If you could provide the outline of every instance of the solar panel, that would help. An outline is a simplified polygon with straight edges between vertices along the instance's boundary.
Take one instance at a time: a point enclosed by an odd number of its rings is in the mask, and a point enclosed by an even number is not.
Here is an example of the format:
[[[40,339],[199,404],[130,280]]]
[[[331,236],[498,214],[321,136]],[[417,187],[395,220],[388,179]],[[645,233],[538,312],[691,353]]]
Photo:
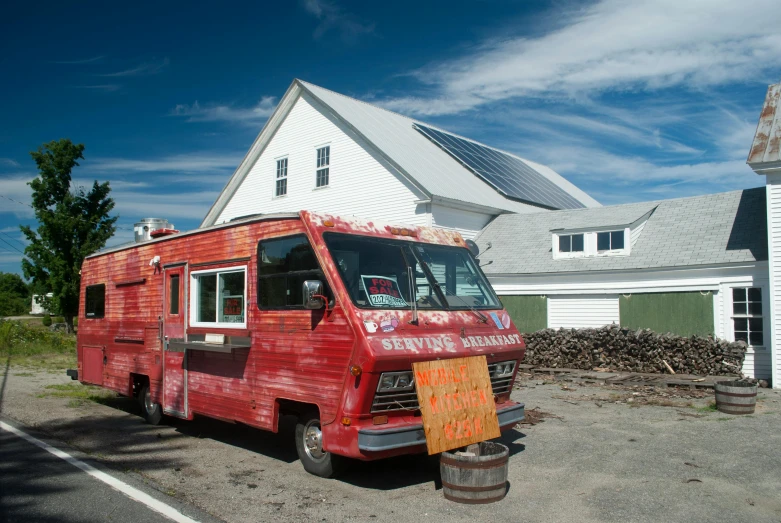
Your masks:
[[[518,158],[442,131],[418,124],[413,124],[414,128],[495,189],[508,198],[556,209],[574,209],[586,206],[547,178]]]

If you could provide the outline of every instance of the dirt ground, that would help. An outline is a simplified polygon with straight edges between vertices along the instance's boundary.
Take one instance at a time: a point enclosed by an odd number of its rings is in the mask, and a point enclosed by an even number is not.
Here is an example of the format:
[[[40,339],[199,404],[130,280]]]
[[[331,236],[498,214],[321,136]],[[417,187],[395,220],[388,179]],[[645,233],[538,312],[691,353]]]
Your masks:
[[[168,418],[158,428],[144,424],[132,400],[99,393],[69,380],[67,376],[11,367],[1,376],[0,414],[87,453],[122,474],[138,477],[163,493],[193,504],[224,521],[468,521],[601,522],[606,521],[781,522],[781,391],[760,390],[756,415],[739,417],[724,415],[709,408],[713,393],[664,391],[662,395],[644,390],[561,384],[530,376],[520,381],[512,397],[526,403],[529,421],[504,434],[502,440],[511,450],[508,496],[501,502],[482,506],[459,505],[443,499],[436,458],[410,456],[369,463],[357,463],[341,479],[327,480],[308,475],[297,461],[291,420],[285,419],[278,435],[207,419],[190,422]]]

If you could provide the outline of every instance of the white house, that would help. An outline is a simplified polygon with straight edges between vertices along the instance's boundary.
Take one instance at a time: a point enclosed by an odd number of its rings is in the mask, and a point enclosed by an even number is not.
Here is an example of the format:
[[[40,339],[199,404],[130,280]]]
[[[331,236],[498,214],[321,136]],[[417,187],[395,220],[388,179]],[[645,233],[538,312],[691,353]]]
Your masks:
[[[722,339],[746,341],[749,346],[743,370],[746,375],[767,379],[772,377],[770,296],[765,215],[765,188],[759,188],[711,195],[595,208],[496,217],[475,239],[481,248],[480,264],[521,331],[530,332],[547,327],[584,328],[614,324],[682,335],[714,335]]]
[[[461,137],[421,122],[299,80],[295,79],[203,221],[202,226],[208,226],[251,214],[290,211],[305,209],[362,217],[403,224],[436,226],[455,229],[470,239],[495,216],[507,213],[528,213],[548,209],[594,207],[600,204],[549,168]]]
[[[766,188],[681,199],[604,207],[550,168],[384,109],[295,79],[204,219],[202,228],[252,214],[295,211],[306,209],[401,224],[436,226],[460,231],[467,238],[476,238],[482,249],[480,263],[522,331],[548,327],[584,327],[613,323],[679,334],[709,334],[732,340],[745,339],[750,345],[744,368],[747,375],[771,379],[778,388],[781,366],[776,349],[781,333],[776,314],[781,304],[781,250],[781,111],[776,115],[780,86],[771,86],[748,163],[768,180]]]

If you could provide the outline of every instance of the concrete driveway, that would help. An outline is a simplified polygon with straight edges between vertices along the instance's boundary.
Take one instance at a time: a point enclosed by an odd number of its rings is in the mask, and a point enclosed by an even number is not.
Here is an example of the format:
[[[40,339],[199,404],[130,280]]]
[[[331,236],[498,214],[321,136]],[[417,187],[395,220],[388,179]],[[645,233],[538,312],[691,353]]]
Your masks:
[[[10,368],[6,380],[1,414],[64,442],[116,470],[225,521],[419,521],[600,521],[781,522],[781,393],[762,390],[756,415],[739,418],[688,407],[634,406],[626,401],[627,391],[528,381],[512,395],[532,409],[555,415],[536,425],[516,428],[501,438],[511,451],[508,497],[501,502],[481,507],[446,502],[440,489],[437,460],[422,456],[410,456],[369,463],[358,463],[341,479],[327,480],[308,475],[297,461],[293,440],[293,420],[284,420],[278,435],[207,419],[189,422],[171,419],[159,427],[144,425],[132,400],[121,398],[104,400],[106,404],[40,396],[48,383],[72,383],[65,377]],[[706,406],[708,397],[694,402]]]

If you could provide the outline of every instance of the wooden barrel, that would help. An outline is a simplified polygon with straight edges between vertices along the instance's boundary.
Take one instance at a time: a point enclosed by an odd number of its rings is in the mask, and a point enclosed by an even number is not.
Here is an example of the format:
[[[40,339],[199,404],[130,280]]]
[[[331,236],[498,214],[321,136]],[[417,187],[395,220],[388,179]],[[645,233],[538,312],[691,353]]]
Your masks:
[[[752,414],[755,410],[757,391],[757,385],[745,382],[737,381],[722,381],[715,384],[715,395],[717,410],[728,414],[739,415]]]
[[[482,442],[468,446],[466,453],[458,452],[445,452],[441,454],[440,463],[440,468],[443,492],[446,499],[460,503],[475,504],[482,504],[498,501],[504,498],[507,490],[508,463],[509,449],[502,444],[491,442]]]

